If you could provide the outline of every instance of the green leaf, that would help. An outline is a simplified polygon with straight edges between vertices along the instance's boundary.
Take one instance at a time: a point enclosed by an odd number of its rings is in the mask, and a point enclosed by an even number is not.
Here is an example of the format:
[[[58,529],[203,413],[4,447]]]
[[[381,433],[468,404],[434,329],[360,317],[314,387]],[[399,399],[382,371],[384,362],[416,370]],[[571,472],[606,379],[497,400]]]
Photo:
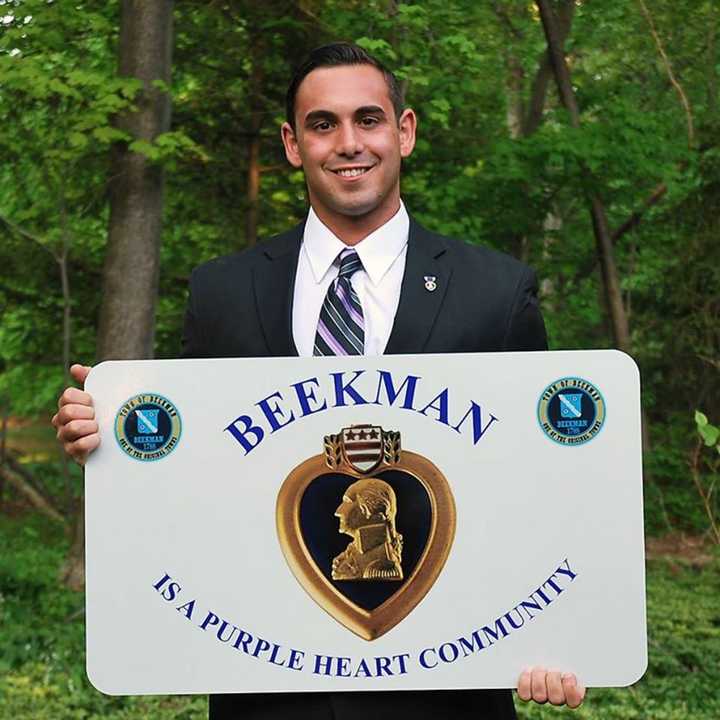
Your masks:
[[[716,444],[720,435],[720,428],[714,426],[709,424],[699,427],[699,432],[704,441],[706,446],[711,447]]]
[[[127,133],[110,126],[96,127],[92,130],[92,134],[95,138],[104,143],[110,143],[119,140],[124,140],[128,138]]]
[[[88,142],[87,136],[82,133],[76,132],[69,132],[68,139],[71,146],[77,148],[83,148],[87,146]]]
[[[699,411],[695,411],[695,421],[699,429],[700,428],[705,426],[709,423],[707,416]]]
[[[129,148],[132,152],[136,152],[143,155],[151,160],[156,160],[160,155],[160,150],[152,144],[142,139],[138,139],[129,144]]]

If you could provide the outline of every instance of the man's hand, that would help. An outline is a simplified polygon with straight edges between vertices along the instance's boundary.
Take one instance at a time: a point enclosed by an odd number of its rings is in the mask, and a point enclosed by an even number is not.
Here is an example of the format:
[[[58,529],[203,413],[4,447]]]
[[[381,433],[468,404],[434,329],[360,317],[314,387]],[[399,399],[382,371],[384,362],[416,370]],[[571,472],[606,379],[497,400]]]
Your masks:
[[[519,677],[517,690],[518,696],[525,702],[532,700],[541,704],[548,702],[554,705],[566,705],[571,708],[577,708],[584,701],[586,689],[578,683],[574,673],[561,673],[557,671],[549,671],[541,667],[526,669]]]
[[[58,411],[53,417],[51,422],[57,431],[57,437],[65,451],[69,455],[80,465],[84,465],[89,453],[99,446],[100,440],[92,398],[89,394],[77,388],[70,387],[65,389],[58,401]],[[69,369],[72,376],[79,384],[84,384],[91,367],[76,364]]]

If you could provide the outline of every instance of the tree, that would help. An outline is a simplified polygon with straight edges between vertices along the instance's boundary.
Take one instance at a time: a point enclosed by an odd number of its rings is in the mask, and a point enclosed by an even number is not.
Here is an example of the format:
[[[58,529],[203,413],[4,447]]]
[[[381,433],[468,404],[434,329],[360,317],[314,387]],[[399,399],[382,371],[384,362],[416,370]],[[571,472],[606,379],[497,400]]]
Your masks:
[[[140,0],[123,0],[120,21],[119,76],[138,79],[141,85],[134,107],[119,114],[116,127],[133,141],[119,143],[113,148],[110,189],[110,217],[98,335],[97,359],[138,359],[153,357],[164,184],[164,170],[140,150],[151,149],[158,136],[169,130],[170,100],[167,91],[170,79],[172,36],[172,2],[147,3]],[[81,507],[76,519],[73,543],[63,573],[64,580],[69,587],[79,589],[84,583],[84,513]]]

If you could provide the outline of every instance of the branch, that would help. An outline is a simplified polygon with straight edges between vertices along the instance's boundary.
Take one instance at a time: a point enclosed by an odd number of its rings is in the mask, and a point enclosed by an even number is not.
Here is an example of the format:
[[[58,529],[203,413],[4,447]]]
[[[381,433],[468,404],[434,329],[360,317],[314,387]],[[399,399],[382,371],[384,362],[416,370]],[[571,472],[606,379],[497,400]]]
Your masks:
[[[55,253],[51,249],[46,246],[41,238],[28,231],[14,223],[4,216],[0,215],[0,220],[10,231],[35,243],[52,256],[57,261],[58,259]]]
[[[14,288],[8,285],[4,282],[0,280],[0,293],[2,293],[16,301],[21,302],[35,302],[42,297],[39,293],[34,293]]]
[[[640,222],[644,213],[657,203],[667,192],[667,187],[665,183],[661,183],[653,191],[650,195],[643,203],[640,209],[633,212],[629,218],[613,232],[611,237],[614,244],[618,240],[625,234],[636,227]]]
[[[628,219],[612,232],[611,239],[613,246],[626,234],[639,225],[645,212],[660,201],[667,191],[667,187],[664,182],[657,186],[643,203],[640,209],[632,213]],[[573,278],[573,283],[578,283],[591,274],[594,270],[598,261],[598,257],[594,256],[586,261],[575,274]]]
[[[714,486],[712,486],[709,492],[705,490],[700,478],[700,457],[704,444],[702,439],[698,439],[694,450],[691,455],[689,465],[694,485],[702,501],[709,523],[710,527],[715,543],[720,545],[720,528],[716,514],[710,501]]]
[[[527,114],[523,122],[522,135],[526,137],[534,133],[542,122],[548,86],[553,73],[550,53],[548,49],[541,54],[538,63],[538,68],[531,87],[531,94]],[[560,41],[564,43],[570,33],[575,7],[574,0],[563,0],[559,8],[557,21]]]
[[[501,7],[497,1],[492,3],[493,11],[498,19],[504,24],[506,25],[510,32],[516,39],[520,40],[524,39],[524,35],[513,23],[505,7]]]
[[[0,473],[7,482],[11,485],[37,510],[45,516],[64,525],[67,524],[65,518],[20,474],[10,467],[10,464],[0,466]]]
[[[693,117],[689,101],[682,87],[674,75],[670,62],[665,51],[661,40],[655,28],[654,23],[644,0],[638,0],[638,3],[649,27],[671,83],[678,93],[686,114],[687,122],[688,144],[690,148],[694,143],[694,136]]]

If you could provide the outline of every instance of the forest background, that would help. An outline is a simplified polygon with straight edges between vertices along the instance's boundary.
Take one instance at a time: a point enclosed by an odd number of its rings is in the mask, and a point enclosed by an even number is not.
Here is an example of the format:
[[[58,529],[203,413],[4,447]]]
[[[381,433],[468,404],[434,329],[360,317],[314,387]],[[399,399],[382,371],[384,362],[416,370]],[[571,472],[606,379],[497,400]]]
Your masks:
[[[0,0],[0,718],[202,718],[205,698],[108,698],[93,690],[83,672],[82,473],[60,453],[49,421],[72,361],[177,356],[189,271],[205,259],[243,249],[302,220],[307,206],[302,175],[286,164],[279,140],[286,86],[292,69],[309,48],[337,39],[356,41],[395,69],[419,118],[419,144],[403,170],[403,195],[410,212],[431,229],[514,254],[537,268],[551,349],[618,347],[632,354],[642,370],[650,662],[646,677],[629,690],[594,690],[577,718],[718,718],[720,674],[720,569],[718,509],[720,394],[720,4],[714,0],[487,0],[267,0],[260,2],[137,0]],[[552,717],[556,709],[521,706],[522,718]]]

